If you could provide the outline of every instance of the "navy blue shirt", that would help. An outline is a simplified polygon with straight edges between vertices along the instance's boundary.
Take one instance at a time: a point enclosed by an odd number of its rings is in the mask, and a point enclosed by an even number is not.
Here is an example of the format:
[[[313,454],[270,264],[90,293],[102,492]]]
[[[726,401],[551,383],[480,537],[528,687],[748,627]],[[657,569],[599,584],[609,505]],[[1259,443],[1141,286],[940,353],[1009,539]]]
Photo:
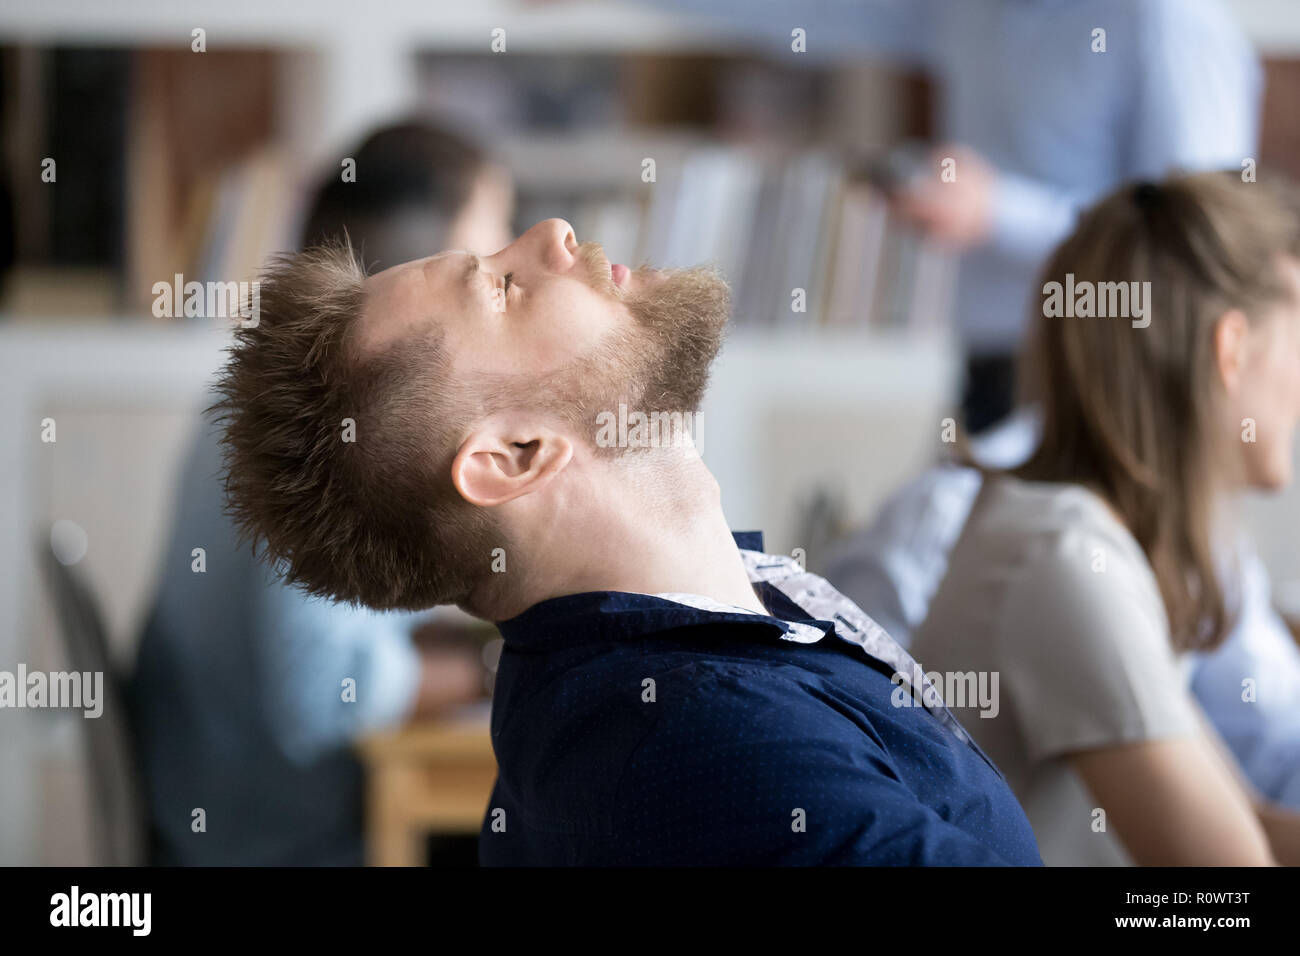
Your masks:
[[[837,623],[813,619],[772,583],[754,583],[771,616],[701,609],[657,596],[618,592],[579,593],[542,602],[499,626],[505,642],[495,684],[491,732],[499,770],[479,841],[483,865],[740,865],[809,864],[928,865],[1039,865],[1041,861],[1028,820],[1000,774],[964,733],[958,737],[923,706],[898,706],[892,668],[836,634]],[[788,638],[799,624],[814,626],[825,640]],[[761,537],[736,535],[740,547],[761,550]]]

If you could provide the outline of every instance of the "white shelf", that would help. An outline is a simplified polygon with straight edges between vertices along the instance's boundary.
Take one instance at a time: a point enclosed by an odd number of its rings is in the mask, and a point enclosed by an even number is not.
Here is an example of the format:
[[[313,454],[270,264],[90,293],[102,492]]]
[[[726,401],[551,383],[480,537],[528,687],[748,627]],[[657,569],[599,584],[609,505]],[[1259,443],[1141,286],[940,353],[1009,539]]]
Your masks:
[[[1300,4],[1293,0],[1228,0],[1228,7],[1238,18],[1245,32],[1262,56],[1286,58],[1300,57]]]
[[[189,47],[191,30],[199,26],[206,31],[208,47],[265,45],[293,47],[355,43],[359,36],[385,35],[396,48],[489,54],[492,28],[506,29],[507,53],[667,51],[741,49],[736,31],[724,31],[676,14],[666,14],[636,3],[592,2],[527,3],[516,0],[478,0],[472,3],[440,0],[384,0],[368,5],[361,16],[356,4],[340,0],[119,0],[46,0],[6,5],[0,12],[0,34],[32,41],[171,45]]]
[[[355,4],[342,0],[135,0],[20,0],[0,7],[0,37],[31,42],[188,45],[191,28],[205,28],[210,47],[264,45],[292,47],[354,43],[360,35],[384,35],[403,48],[488,53],[489,31],[498,26],[506,28],[508,52],[726,52],[750,48],[738,30],[726,30],[704,20],[659,12],[648,3],[584,0],[578,2],[532,3],[515,0],[383,0],[369,4],[361,17]],[[1248,36],[1266,55],[1300,56],[1300,8],[1294,0],[1227,0],[1228,7],[1239,17]]]
[[[753,52],[754,42],[742,29],[728,29],[708,19],[663,12],[631,0],[578,0],[550,3],[504,0],[375,0],[361,14],[350,0],[19,0],[0,6],[0,40],[35,45],[110,45],[188,48],[193,28],[205,29],[208,49],[269,47],[298,52],[308,62],[289,68],[283,109],[286,132],[306,162],[317,162],[375,125],[411,111],[418,103],[416,56],[428,52],[490,54],[491,29],[506,29],[507,54]],[[1295,0],[1228,0],[1251,39],[1265,56],[1300,56],[1300,4]]]

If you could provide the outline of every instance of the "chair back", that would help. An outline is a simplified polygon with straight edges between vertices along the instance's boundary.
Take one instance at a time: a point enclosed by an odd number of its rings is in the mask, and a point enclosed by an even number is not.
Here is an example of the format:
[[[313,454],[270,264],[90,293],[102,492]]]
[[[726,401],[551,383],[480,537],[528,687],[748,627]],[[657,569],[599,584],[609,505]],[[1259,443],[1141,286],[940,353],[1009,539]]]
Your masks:
[[[97,839],[101,865],[120,866],[142,865],[146,861],[147,845],[146,811],[142,795],[143,789],[133,746],[122,679],[111,661],[103,618],[91,590],[76,569],[59,561],[50,547],[48,535],[40,546],[43,567],[55,608],[68,668],[81,674],[103,673],[102,712],[98,718],[83,718],[83,736],[90,776],[92,827]]]

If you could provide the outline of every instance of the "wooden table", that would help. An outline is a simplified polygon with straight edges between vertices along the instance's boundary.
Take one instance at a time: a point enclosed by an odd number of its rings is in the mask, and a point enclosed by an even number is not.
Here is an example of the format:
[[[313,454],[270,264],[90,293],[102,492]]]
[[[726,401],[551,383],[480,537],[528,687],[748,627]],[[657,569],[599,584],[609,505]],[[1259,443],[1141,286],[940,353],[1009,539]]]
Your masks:
[[[487,723],[468,723],[422,723],[368,737],[359,743],[360,756],[366,770],[367,806],[367,864],[382,866],[421,866],[426,864],[426,836],[431,833],[478,835],[497,774]]]

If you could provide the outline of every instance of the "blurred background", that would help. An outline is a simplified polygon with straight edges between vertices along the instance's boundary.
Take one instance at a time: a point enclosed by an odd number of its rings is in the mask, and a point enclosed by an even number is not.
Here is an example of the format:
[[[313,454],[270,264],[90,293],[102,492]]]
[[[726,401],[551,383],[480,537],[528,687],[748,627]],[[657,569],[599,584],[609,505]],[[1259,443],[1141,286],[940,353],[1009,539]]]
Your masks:
[[[937,455],[940,421],[957,409],[962,353],[951,327],[956,271],[953,251],[901,223],[873,185],[889,172],[887,159],[938,141],[935,77],[926,69],[837,49],[812,57],[739,26],[648,3],[404,2],[344,3],[43,0],[5,4],[0,22],[0,670],[75,668],[43,555],[51,536],[97,614],[110,668],[127,676],[168,567],[191,556],[168,552],[183,467],[228,330],[219,318],[157,316],[155,282],[249,279],[267,253],[297,245],[323,182],[337,179],[366,136],[387,124],[419,119],[471,141],[514,184],[507,222],[516,232],[545,217],[562,216],[620,262],[668,265],[716,261],[735,286],[736,323],[719,364],[698,432],[733,527],[765,529],[769,551],[817,553]],[[120,779],[106,784],[95,759],[116,745],[65,711],[0,710],[0,864],[82,864],[114,859],[102,835],[105,789],[130,792]],[[365,737],[367,858],[374,862],[425,862],[415,831],[477,833],[476,787],[492,772],[480,707],[468,707],[451,730]],[[1265,64],[1259,162],[1300,176],[1300,7],[1290,0],[1241,0],[1227,4]],[[1299,500],[1294,493],[1252,504],[1251,523],[1280,600],[1300,607]],[[490,685],[491,635],[474,634],[475,641]],[[474,630],[450,613],[436,618],[449,631]],[[57,441],[41,440],[44,421],[57,422]],[[793,289],[804,290],[805,310],[790,307]]]

